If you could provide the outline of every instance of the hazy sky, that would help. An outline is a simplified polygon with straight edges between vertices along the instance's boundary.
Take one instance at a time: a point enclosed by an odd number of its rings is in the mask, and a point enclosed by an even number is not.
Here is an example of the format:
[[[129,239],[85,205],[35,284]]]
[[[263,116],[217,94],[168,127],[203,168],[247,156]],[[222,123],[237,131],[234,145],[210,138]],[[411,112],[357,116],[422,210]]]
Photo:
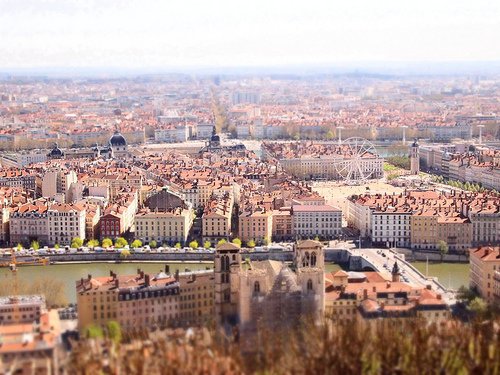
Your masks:
[[[350,61],[385,61],[500,60],[500,0],[447,1],[433,0],[329,0],[325,1],[237,0],[94,0],[0,0],[0,67],[96,67],[115,66],[126,67],[231,66],[334,63]]]

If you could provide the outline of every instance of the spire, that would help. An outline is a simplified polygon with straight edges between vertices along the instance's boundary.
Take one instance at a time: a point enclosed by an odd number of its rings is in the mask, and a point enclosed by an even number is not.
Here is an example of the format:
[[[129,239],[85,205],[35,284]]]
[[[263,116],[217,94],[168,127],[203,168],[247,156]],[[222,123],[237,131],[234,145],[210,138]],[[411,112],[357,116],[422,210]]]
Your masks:
[[[400,280],[400,271],[399,267],[397,263],[397,261],[395,261],[393,266],[391,274],[392,274],[392,281],[395,282],[399,282]]]

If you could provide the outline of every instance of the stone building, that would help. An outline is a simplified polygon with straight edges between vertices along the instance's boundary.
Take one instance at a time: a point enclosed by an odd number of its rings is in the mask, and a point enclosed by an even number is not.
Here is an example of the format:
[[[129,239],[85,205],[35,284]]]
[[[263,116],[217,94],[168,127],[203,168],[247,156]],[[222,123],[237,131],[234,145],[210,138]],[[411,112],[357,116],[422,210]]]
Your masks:
[[[216,319],[223,325],[238,323],[242,331],[250,332],[256,328],[259,323],[271,327],[297,324],[302,318],[311,317],[317,322],[322,318],[324,309],[324,254],[322,244],[316,241],[307,240],[295,244],[294,265],[290,267],[281,262],[269,260],[249,263],[248,267],[242,268],[239,248],[233,244],[225,244],[218,247],[215,262],[216,284],[215,288],[216,304]]]

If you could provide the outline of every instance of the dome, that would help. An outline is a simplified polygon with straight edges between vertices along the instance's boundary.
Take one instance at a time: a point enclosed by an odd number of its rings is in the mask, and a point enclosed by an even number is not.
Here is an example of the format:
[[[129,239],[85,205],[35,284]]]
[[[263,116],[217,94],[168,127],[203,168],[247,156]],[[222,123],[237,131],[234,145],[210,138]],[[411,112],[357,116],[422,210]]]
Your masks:
[[[212,142],[220,142],[220,138],[219,135],[215,134],[213,136],[212,134],[211,141]]]
[[[125,139],[121,134],[119,131],[115,131],[115,132],[111,138],[110,137],[109,144],[113,147],[126,146],[127,144],[127,143]]]
[[[56,158],[61,157],[64,155],[61,149],[60,150],[57,143],[54,143],[54,147],[53,148],[48,155],[49,157]]]

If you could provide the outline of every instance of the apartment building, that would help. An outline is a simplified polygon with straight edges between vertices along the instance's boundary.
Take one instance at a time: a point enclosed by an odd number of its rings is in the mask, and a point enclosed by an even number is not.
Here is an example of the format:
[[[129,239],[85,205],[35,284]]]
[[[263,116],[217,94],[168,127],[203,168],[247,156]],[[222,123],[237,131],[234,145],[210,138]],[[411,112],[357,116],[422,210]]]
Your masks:
[[[42,178],[42,182],[41,186],[42,192],[42,196],[48,198],[53,198],[63,203],[67,201],[69,191],[72,184],[77,184],[77,174],[73,171],[55,170],[53,171],[49,171],[44,174]]]
[[[188,140],[189,136],[189,128],[184,124],[177,125],[158,129],[155,129],[154,136],[155,141],[160,142],[184,142]]]
[[[448,245],[450,251],[464,252],[474,244],[493,244],[500,239],[499,227],[500,223],[500,196],[491,193],[453,192],[449,193],[436,190],[419,191],[415,190],[396,195],[388,195],[382,194],[354,196],[348,199],[348,224],[359,229],[362,236],[370,238],[376,244],[386,246],[395,246],[410,247],[417,250],[437,250],[437,243],[443,239]]]
[[[94,278],[90,275],[76,282],[78,313],[78,328],[81,333],[91,325],[105,326],[110,321],[117,321],[124,330],[147,328],[156,325],[169,325],[179,318],[179,282],[174,277],[162,272],[155,275],[150,275],[138,270],[138,275],[117,275],[111,271],[109,277],[102,277]]]
[[[47,211],[49,235],[49,244],[70,245],[73,238],[77,237],[85,241],[86,217],[86,211],[84,205],[74,204],[57,203],[50,205]]]
[[[28,191],[36,191],[36,175],[34,172],[23,169],[8,169],[0,171],[0,187],[21,187]]]
[[[38,321],[42,315],[46,310],[45,298],[41,295],[19,295],[15,296],[0,297],[0,325],[10,324],[31,323]]]
[[[260,243],[270,241],[272,236],[272,219],[273,215],[272,211],[267,210],[260,208],[258,208],[253,211],[245,211],[239,215],[239,238],[245,242],[253,239],[256,243]]]
[[[288,241],[294,239],[293,223],[291,211],[291,208],[282,207],[278,210],[272,210],[272,241]]]
[[[441,296],[428,288],[416,287],[399,280],[397,265],[393,269],[392,279],[387,279],[381,274],[377,272],[346,272],[341,270],[325,275],[325,311],[326,317],[337,322],[352,322],[356,320],[370,320],[384,318],[400,319],[411,318],[409,319],[420,318],[427,322],[441,322],[446,321],[450,318],[451,314],[448,306]]]
[[[129,230],[130,230],[133,225],[138,206],[138,198],[136,190],[126,191],[122,190],[119,195],[115,195],[113,202],[104,211],[99,223],[99,231],[101,239],[106,237],[113,238],[119,237]]]
[[[0,301],[0,336],[2,342],[0,346],[0,373],[29,374],[54,374],[59,372],[60,330],[60,324],[58,315],[56,311],[46,312],[45,301],[42,296],[18,296],[16,297],[3,297]]]
[[[470,250],[469,258],[470,266],[470,287],[478,292],[480,296],[490,303],[495,302],[495,287],[498,283],[495,278],[495,273],[500,271],[500,247],[485,246],[485,247],[474,248]]]
[[[317,236],[320,238],[327,239],[336,238],[340,235],[342,226],[342,213],[340,209],[329,205],[292,205],[292,223],[294,235],[298,238],[309,238]]]
[[[194,219],[194,213],[192,209],[177,208],[164,212],[152,211],[145,209],[137,213],[135,217],[135,237],[147,242],[154,240],[160,244],[165,243],[174,244],[178,242],[185,244]]]
[[[27,245],[33,241],[37,241],[44,244],[49,244],[49,231],[48,206],[47,201],[43,199],[38,200],[15,207],[10,214],[10,242],[12,246],[21,243]]]
[[[227,239],[230,237],[232,229],[231,224],[233,205],[233,195],[229,192],[224,192],[226,193],[214,194],[211,201],[205,207],[202,218],[202,231],[203,241],[209,241],[214,244],[223,239]]]
[[[204,324],[213,319],[214,307],[214,274],[212,270],[170,274],[169,267],[165,265],[165,269],[155,274],[147,274],[138,269],[136,275],[118,275],[111,271],[109,277],[102,277],[94,278],[90,275],[76,282],[76,286],[78,310],[78,328],[81,333],[91,325],[105,326],[110,321],[117,321],[124,330],[145,329],[155,326],[164,327],[190,326]]]
[[[402,208],[388,207],[380,211],[376,210],[372,212],[371,219],[371,226],[372,242],[375,244],[391,247],[409,247],[411,242],[411,220],[412,213]]]

